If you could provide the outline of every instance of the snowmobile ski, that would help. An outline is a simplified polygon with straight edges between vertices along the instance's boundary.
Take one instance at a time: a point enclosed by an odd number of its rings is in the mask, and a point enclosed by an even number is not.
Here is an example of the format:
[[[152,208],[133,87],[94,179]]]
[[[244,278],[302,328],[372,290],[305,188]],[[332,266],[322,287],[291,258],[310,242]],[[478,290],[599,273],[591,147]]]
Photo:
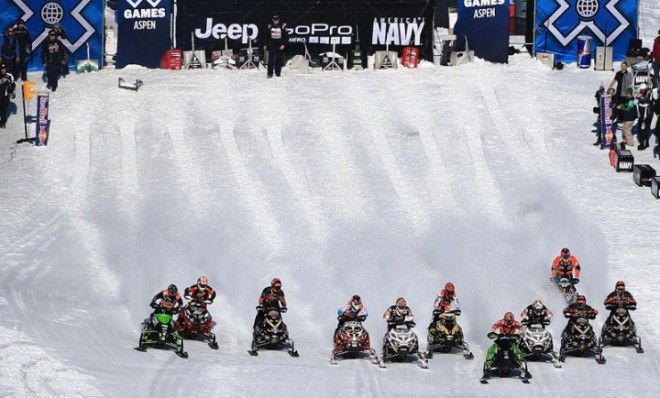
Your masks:
[[[299,357],[299,354],[297,350],[288,350],[289,355],[293,357]]]
[[[176,354],[180,357],[186,359],[188,358],[188,353],[184,351],[175,351]]]
[[[219,349],[219,346],[217,342],[215,341],[208,343],[208,346],[212,349],[216,350]]]
[[[248,354],[251,356],[258,356],[258,351],[256,350],[254,350],[250,349],[252,350],[247,350]]]
[[[135,350],[142,352],[146,352],[147,350],[147,348],[145,347],[134,347]]]
[[[488,383],[488,379],[487,377],[483,377],[480,379],[480,383],[483,384],[488,384],[489,382]]]

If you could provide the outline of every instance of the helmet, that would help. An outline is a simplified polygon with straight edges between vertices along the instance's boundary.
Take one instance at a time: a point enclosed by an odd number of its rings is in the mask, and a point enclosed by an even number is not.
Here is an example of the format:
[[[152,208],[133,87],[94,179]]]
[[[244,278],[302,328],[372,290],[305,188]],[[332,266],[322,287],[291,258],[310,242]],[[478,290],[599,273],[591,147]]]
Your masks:
[[[454,283],[449,282],[445,284],[444,290],[448,293],[452,294],[455,292],[455,288],[453,284]]]
[[[176,285],[174,284],[170,284],[167,289],[169,293],[173,295],[177,293],[178,291],[178,289]]]
[[[625,285],[624,281],[617,281],[615,286],[615,290],[620,291],[626,290],[625,289]]]
[[[571,254],[569,249],[565,247],[566,248],[562,248],[560,254],[561,258],[564,259],[568,260],[570,258]]]
[[[402,297],[400,297],[396,300],[396,304],[397,308],[402,308],[406,306],[407,305],[406,300]]]
[[[361,297],[359,295],[355,294],[352,297],[351,301],[354,303],[358,303],[357,304],[361,303]]]
[[[198,289],[202,290],[202,291],[206,289],[208,286],[208,278],[205,276],[203,275],[199,277],[197,281],[197,285]]]
[[[7,65],[3,64],[5,63],[0,63],[0,69],[7,69]]]
[[[506,312],[508,313],[505,313],[503,319],[505,324],[512,324],[515,320],[514,314],[510,312]]]
[[[536,299],[532,304],[532,306],[534,309],[539,311],[543,309],[544,305],[541,299]]]
[[[278,289],[280,288],[282,284],[279,278],[273,278],[271,282],[271,287]]]
[[[576,302],[579,304],[586,304],[586,297],[583,295],[578,295],[576,299]]]
[[[648,85],[646,83],[642,83],[639,87],[640,90],[648,90]]]

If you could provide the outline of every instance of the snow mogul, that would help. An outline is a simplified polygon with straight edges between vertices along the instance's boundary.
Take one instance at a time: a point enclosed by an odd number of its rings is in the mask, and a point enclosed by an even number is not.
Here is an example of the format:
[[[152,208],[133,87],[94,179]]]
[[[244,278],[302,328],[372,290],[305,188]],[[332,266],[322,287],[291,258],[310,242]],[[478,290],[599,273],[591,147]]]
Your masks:
[[[406,361],[409,356],[414,356],[419,367],[428,368],[428,361],[423,354],[419,354],[419,347],[417,335],[412,330],[415,326],[413,311],[408,307],[405,299],[401,297],[396,300],[395,305],[390,306],[384,313],[382,317],[386,320],[388,330],[383,339],[382,362],[396,361],[401,362]]]
[[[516,321],[513,313],[507,311],[502,319],[496,322],[488,336],[494,343],[488,350],[483,368],[483,375],[481,379],[482,383],[486,384],[488,379],[494,376],[501,377],[507,377],[516,376],[521,378],[523,382],[528,383],[531,376],[527,368],[527,364],[519,345],[520,336],[522,328],[522,324]]]
[[[637,336],[635,324],[630,316],[629,311],[636,310],[636,301],[632,295],[626,290],[624,281],[618,281],[615,286],[615,290],[606,297],[604,304],[607,310],[610,310],[610,314],[602,328],[599,343],[600,348],[606,345],[615,345],[624,346],[633,345],[638,353],[643,353],[644,351],[641,345],[641,339]]]
[[[176,328],[173,319],[173,315],[179,312],[183,305],[183,301],[175,284],[171,284],[165,289],[154,296],[150,305],[154,310],[150,317],[144,320],[142,324],[142,329],[139,341],[139,345],[136,349],[144,352],[149,347],[164,348],[162,349],[172,348],[179,357],[187,358],[188,354],[184,351],[183,340]]]
[[[562,334],[561,345],[559,356],[559,360],[563,362],[567,355],[583,355],[591,352],[598,364],[604,364],[606,361],[602,355],[602,351],[598,344],[593,328],[589,323],[589,319],[594,319],[599,312],[586,304],[586,297],[583,295],[578,295],[576,303],[571,304],[563,310],[564,316],[569,319],[568,323]]]
[[[380,365],[380,361],[374,349],[370,347],[370,338],[369,334],[362,324],[366,319],[368,315],[367,310],[359,295],[355,294],[346,304],[338,309],[338,324],[333,337],[334,345],[332,353],[331,363],[336,364],[338,359],[347,358],[357,358],[366,353],[373,364]]]
[[[581,268],[579,261],[570,251],[568,248],[562,248],[559,255],[554,259],[551,266],[550,279],[555,283],[562,293],[567,304],[573,304],[578,294],[575,285],[579,283]]]
[[[434,304],[433,317],[427,332],[427,350],[425,354],[427,358],[432,358],[434,352],[449,353],[455,347],[461,350],[465,359],[473,359],[473,355],[464,339],[462,328],[458,324],[456,319],[461,313],[459,301],[457,297],[453,283],[447,282],[436,298]]]
[[[263,349],[278,349],[284,346],[290,355],[297,358],[299,355],[295,348],[294,343],[289,337],[288,329],[286,325],[283,321],[281,315],[287,311],[286,302],[280,279],[274,278],[269,287],[264,288],[258,301],[257,312],[253,326],[253,337],[251,348],[248,353],[253,356],[258,355],[258,350]]]
[[[520,346],[526,360],[537,361],[550,359],[555,367],[560,368],[561,366],[558,355],[553,348],[553,338],[547,326],[550,324],[553,314],[544,304],[540,299],[536,299],[533,303],[526,307],[521,314],[521,323],[523,326],[522,336]]]
[[[218,346],[215,334],[211,331],[214,324],[213,320],[206,307],[213,302],[216,296],[216,292],[208,283],[208,278],[205,276],[200,276],[196,283],[186,288],[184,292],[184,297],[189,301],[180,311],[175,324],[180,335],[185,338],[196,339],[207,342],[210,348],[218,350]]]

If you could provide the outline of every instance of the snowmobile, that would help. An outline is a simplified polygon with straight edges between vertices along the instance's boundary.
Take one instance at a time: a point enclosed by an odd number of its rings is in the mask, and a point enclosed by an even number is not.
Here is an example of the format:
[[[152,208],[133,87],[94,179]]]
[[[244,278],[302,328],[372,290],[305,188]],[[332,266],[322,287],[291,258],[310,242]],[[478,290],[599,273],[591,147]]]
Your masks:
[[[562,294],[565,301],[568,305],[575,303],[578,295],[575,285],[579,282],[579,279],[566,277],[556,278],[555,282]]]
[[[540,323],[539,322],[527,323],[523,330],[520,345],[521,349],[526,360],[537,361],[545,360],[549,358],[556,368],[561,368],[558,355],[553,349],[553,339],[551,333],[546,327],[549,323],[548,321]]]
[[[338,359],[351,358],[358,358],[363,354],[367,354],[374,365],[383,366],[374,349],[370,347],[370,338],[368,333],[361,323],[365,318],[361,317],[356,320],[350,320],[343,323],[337,332],[334,338],[334,349],[332,353],[331,364],[337,364]]]
[[[630,316],[629,312],[626,308],[620,307],[613,312],[608,320],[603,326],[599,340],[599,348],[602,349],[606,345],[611,345],[624,346],[633,345],[638,353],[643,353],[644,351],[641,345],[641,340],[636,334],[636,327]]]
[[[497,347],[496,353],[490,366],[485,362],[483,368],[483,375],[480,382],[487,385],[489,379],[493,377],[519,377],[524,383],[528,383],[531,376],[527,368],[527,364],[524,360],[520,361],[517,357],[516,352],[516,346],[519,342],[520,336],[516,335],[499,334],[494,332],[490,332],[487,337],[494,341]]]
[[[214,324],[211,316],[207,309],[207,303],[193,300],[183,307],[176,320],[175,325],[181,336],[185,338],[202,340],[208,342],[209,347],[213,349],[219,349],[215,334],[211,330]]]
[[[592,353],[597,363],[604,364],[606,361],[602,354],[602,350],[599,346],[593,329],[586,318],[581,317],[574,321],[570,321],[562,335],[561,346],[559,356],[559,361],[564,362],[567,355],[583,355],[587,353]]]
[[[253,338],[251,348],[248,353],[253,356],[257,356],[260,349],[277,349],[285,347],[290,355],[297,358],[299,354],[295,348],[294,342],[289,337],[287,326],[283,321],[279,309],[271,309],[266,312],[261,326],[256,329],[253,333]]]
[[[188,358],[188,353],[184,351],[183,340],[174,326],[172,319],[172,314],[164,311],[157,311],[152,315],[151,320],[147,319],[142,324],[142,329],[139,341],[139,346],[134,349],[144,352],[149,347],[154,347],[164,349],[170,348],[174,349],[176,354],[183,358]]]
[[[412,330],[415,324],[412,320],[396,325],[386,333],[383,340],[382,361],[384,363],[391,361],[403,362],[408,360],[409,355],[415,357],[418,366],[425,369],[428,368],[428,361],[424,354],[419,354],[419,347],[417,335]]]
[[[461,314],[460,310],[456,310],[445,312],[434,310],[433,315],[434,320],[428,328],[426,358],[432,358],[434,352],[449,353],[455,347],[461,350],[465,359],[474,359],[473,355],[464,339],[462,328],[457,324],[456,317]]]

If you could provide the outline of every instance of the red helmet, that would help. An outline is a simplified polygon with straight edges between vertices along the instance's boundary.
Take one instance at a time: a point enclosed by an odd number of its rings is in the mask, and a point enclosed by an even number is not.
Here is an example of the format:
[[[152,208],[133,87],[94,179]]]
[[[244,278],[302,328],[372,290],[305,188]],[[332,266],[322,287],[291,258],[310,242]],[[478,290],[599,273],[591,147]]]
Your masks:
[[[569,259],[571,255],[570,250],[567,248],[562,248],[560,254],[561,258],[564,259]]]
[[[615,286],[615,290],[620,291],[624,291],[626,287],[624,281],[617,281]]]
[[[576,299],[576,302],[579,304],[586,304],[586,297],[583,295],[578,295]]]
[[[278,289],[282,286],[282,284],[279,278],[275,277],[277,278],[273,278],[271,282],[271,287]]]
[[[197,285],[198,289],[203,290],[205,290],[208,286],[208,279],[206,276],[202,275],[197,280]]]
[[[453,283],[449,282],[445,284],[444,290],[448,293],[452,294],[455,292],[455,288]]]
[[[506,314],[505,312],[503,319],[505,324],[509,325],[513,323],[515,320],[514,314],[511,312],[507,312]]]

